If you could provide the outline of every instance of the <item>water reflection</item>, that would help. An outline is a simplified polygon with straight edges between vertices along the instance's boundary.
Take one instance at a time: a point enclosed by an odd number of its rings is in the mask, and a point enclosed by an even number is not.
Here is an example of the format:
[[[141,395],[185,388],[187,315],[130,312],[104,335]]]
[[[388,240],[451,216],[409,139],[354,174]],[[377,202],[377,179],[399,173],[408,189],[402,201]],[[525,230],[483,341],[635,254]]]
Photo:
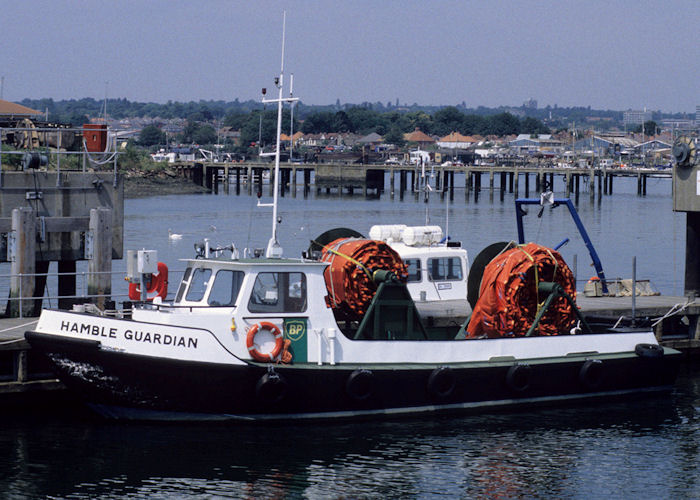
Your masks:
[[[697,412],[700,389],[694,376],[686,377],[674,396],[609,404],[481,416],[456,416],[414,420],[328,424],[260,426],[114,424],[73,414],[1,421],[0,489],[12,498],[53,496],[74,498],[161,497],[306,498],[493,497],[559,497],[639,494],[643,496],[696,496],[700,491],[696,482],[699,435]]]

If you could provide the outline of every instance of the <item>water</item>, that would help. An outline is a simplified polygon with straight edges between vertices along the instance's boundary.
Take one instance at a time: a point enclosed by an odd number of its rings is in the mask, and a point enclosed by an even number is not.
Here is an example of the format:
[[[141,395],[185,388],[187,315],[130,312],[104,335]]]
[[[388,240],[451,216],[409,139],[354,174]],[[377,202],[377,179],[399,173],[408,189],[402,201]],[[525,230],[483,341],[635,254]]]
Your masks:
[[[242,425],[165,425],[112,423],[69,414],[0,419],[0,488],[3,498],[453,498],[517,497],[534,498],[699,498],[698,455],[700,448],[700,399],[699,372],[687,370],[670,396],[616,403],[503,414],[330,424],[262,426]]]
[[[0,496],[7,498],[470,498],[500,497],[553,498],[700,498],[699,462],[700,444],[700,370],[687,366],[672,394],[666,397],[514,413],[329,424],[260,426],[244,425],[167,425],[111,423],[94,418],[81,410],[0,417]],[[458,189],[451,203],[434,195],[427,205],[411,196],[375,199],[336,195],[286,196],[280,200],[280,241],[288,256],[298,256],[318,234],[341,225],[366,233],[374,223],[425,224],[427,207],[431,223],[444,226],[449,213],[449,234],[466,246],[472,260],[489,243],[517,238],[512,195],[482,193],[477,203]],[[672,212],[669,180],[649,179],[647,197],[637,197],[635,180],[616,180],[614,195],[590,201],[587,193],[582,193],[577,207],[597,249],[608,277],[632,277],[632,257],[637,256],[637,278],[650,280],[663,294],[683,294],[685,215]],[[256,197],[219,194],[157,197],[125,202],[125,249],[154,248],[173,271],[185,268],[177,259],[193,257],[193,242],[208,236],[214,245],[235,243],[240,248],[265,247],[271,231],[270,208],[256,208]],[[579,281],[594,275],[588,254],[563,206],[538,218],[536,208],[528,209],[525,237],[553,246],[567,236],[572,241],[560,251],[570,265],[577,254]],[[184,235],[180,241],[168,241],[168,228]],[[125,283],[115,279],[114,290],[126,291]],[[114,261],[115,270],[124,270],[124,261]]]
[[[430,222],[445,228],[454,241],[461,241],[472,261],[482,249],[497,241],[518,240],[513,195],[506,193],[502,202],[497,190],[491,199],[487,190],[482,191],[477,202],[462,189],[456,189],[453,201],[442,199],[434,192],[427,204],[408,192],[402,201],[397,193],[393,199],[387,194],[371,200],[360,195],[316,194],[314,190],[305,200],[300,189],[297,198],[288,194],[280,200],[279,240],[287,256],[297,256],[308,247],[311,239],[334,227],[348,227],[367,235],[372,224],[390,224],[425,225],[427,212]],[[618,178],[615,182],[615,194],[591,201],[588,192],[581,193],[577,209],[595,246],[608,278],[632,278],[632,258],[637,256],[637,279],[650,279],[659,292],[669,295],[683,295],[685,242],[685,214],[672,212],[671,179],[648,178],[647,197],[636,196],[636,178]],[[272,231],[271,208],[256,208],[256,196],[212,195],[172,196],[127,200],[125,207],[125,249],[158,249],[159,259],[174,268],[184,268],[175,264],[179,258],[192,258],[194,241],[209,237],[213,245],[229,245],[232,241],[240,248],[265,248]],[[552,247],[568,237],[570,242],[559,250],[572,268],[576,255],[578,279],[583,283],[595,274],[588,252],[565,206],[552,210],[548,209],[538,218],[538,207],[529,207],[525,222],[525,238]],[[169,241],[168,228],[184,237],[180,240]],[[114,261],[114,270],[125,269],[124,261]],[[268,186],[264,186],[263,202],[270,201]],[[557,179],[554,187],[564,189],[562,179]],[[564,192],[555,190],[556,197],[565,197]],[[540,197],[532,191],[530,197]]]
[[[477,201],[463,189],[455,189],[454,200],[444,199],[432,192],[427,204],[417,195],[406,193],[402,200],[398,193],[392,198],[386,193],[380,198],[366,198],[360,195],[316,194],[314,189],[306,200],[299,186],[297,198],[287,193],[280,201],[279,239],[286,256],[299,256],[313,238],[334,227],[348,227],[367,235],[372,224],[391,224],[424,225],[428,216],[430,223],[446,228],[453,241],[461,241],[472,261],[482,249],[494,242],[517,240],[517,232],[513,194],[506,193],[501,201],[500,193],[482,190]],[[633,257],[637,257],[637,279],[649,279],[656,289],[665,295],[683,295],[685,247],[685,214],[672,212],[671,179],[648,178],[647,196],[636,196],[636,178],[616,178],[613,193],[591,201],[588,192],[582,192],[576,207],[598,253],[607,278],[631,278]],[[124,212],[124,249],[154,249],[174,274],[169,277],[173,293],[184,265],[177,260],[194,256],[193,243],[208,237],[213,246],[235,243],[238,248],[265,248],[272,231],[271,208],[257,208],[257,196],[221,194],[217,195],[160,196],[126,200]],[[553,210],[547,209],[539,219],[537,207],[528,207],[529,215],[525,217],[525,238],[552,247],[568,237],[571,241],[559,250],[572,269],[575,259],[579,289],[595,272],[588,252],[566,208],[562,206]],[[113,291],[120,301],[126,298],[127,288],[121,273],[113,279]],[[563,181],[559,177],[555,181],[555,197],[565,197]],[[123,273],[126,269],[126,260],[114,260],[113,271]],[[0,279],[0,296],[6,296],[10,279]],[[10,264],[0,264],[0,275],[10,275]],[[269,187],[264,185],[262,202],[270,202]],[[169,240],[168,229],[184,237],[179,240]],[[78,272],[87,270],[86,262],[78,262]],[[49,284],[55,292],[55,279],[49,279]],[[57,272],[56,264],[52,263],[50,272]],[[533,190],[530,197],[540,197]]]

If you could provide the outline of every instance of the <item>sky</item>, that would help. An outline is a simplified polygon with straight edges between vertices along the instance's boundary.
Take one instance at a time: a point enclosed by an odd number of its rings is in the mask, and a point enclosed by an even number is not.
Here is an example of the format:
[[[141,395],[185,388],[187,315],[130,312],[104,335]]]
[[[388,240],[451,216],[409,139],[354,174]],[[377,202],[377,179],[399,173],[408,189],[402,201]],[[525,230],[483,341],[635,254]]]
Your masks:
[[[0,0],[0,74],[3,78],[2,97],[6,100],[39,99],[122,98],[142,102],[259,99],[261,87],[273,88],[273,78],[280,73],[283,14],[286,10],[285,74],[294,73],[294,94],[307,104],[376,102],[426,105],[519,106],[532,97],[540,106],[590,106],[594,109],[641,109],[693,113],[700,102],[700,0],[470,1],[357,0],[353,1],[185,0]]]

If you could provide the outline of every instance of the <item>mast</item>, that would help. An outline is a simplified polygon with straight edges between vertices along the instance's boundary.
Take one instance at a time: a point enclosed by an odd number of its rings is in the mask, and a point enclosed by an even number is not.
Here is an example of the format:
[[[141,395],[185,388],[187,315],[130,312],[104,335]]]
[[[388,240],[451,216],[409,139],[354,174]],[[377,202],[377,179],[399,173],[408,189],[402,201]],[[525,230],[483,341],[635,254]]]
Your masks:
[[[290,97],[284,98],[283,95],[284,73],[284,60],[286,21],[286,10],[283,15],[282,51],[280,76],[275,78],[274,83],[278,90],[278,99],[265,99],[266,89],[263,89],[263,103],[277,103],[278,112],[277,119],[276,148],[274,153],[275,159],[273,194],[273,200],[272,204],[265,204],[258,202],[258,206],[265,207],[272,206],[273,210],[272,225],[272,234],[267,246],[266,253],[267,258],[273,257],[278,258],[282,256],[282,249],[277,240],[277,225],[279,224],[277,214],[278,202],[279,180],[280,144],[280,139],[282,124],[282,108],[284,102],[294,103],[299,98],[292,98],[290,90]],[[269,156],[271,153],[261,153],[260,156]]]

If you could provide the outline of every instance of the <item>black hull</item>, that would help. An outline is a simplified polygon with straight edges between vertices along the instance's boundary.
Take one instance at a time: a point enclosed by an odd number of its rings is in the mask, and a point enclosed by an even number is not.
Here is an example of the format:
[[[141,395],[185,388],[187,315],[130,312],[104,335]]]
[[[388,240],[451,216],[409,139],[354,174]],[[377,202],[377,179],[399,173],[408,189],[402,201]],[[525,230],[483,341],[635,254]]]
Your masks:
[[[152,420],[276,420],[324,418],[347,418],[376,415],[395,415],[426,412],[481,411],[516,405],[556,404],[579,399],[606,398],[670,390],[676,378],[680,362],[680,354],[673,351],[652,358],[633,354],[611,355],[596,355],[594,359],[575,357],[524,362],[470,363],[443,365],[318,365],[312,364],[284,365],[251,364],[247,365],[224,365],[130,355],[101,349],[98,341],[75,342],[30,332],[26,336],[34,348],[46,353],[56,366],[57,374],[66,385],[98,411],[107,417]]]

